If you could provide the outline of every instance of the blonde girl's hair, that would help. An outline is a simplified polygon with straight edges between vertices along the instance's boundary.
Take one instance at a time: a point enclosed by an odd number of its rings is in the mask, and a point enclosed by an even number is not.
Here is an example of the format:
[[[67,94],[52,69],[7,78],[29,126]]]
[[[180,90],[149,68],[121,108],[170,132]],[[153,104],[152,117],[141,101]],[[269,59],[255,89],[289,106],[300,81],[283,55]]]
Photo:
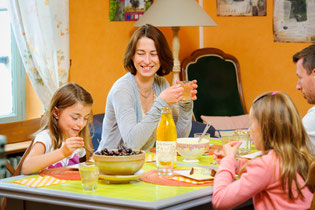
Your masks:
[[[85,105],[93,105],[93,100],[91,94],[79,85],[75,83],[68,83],[58,89],[54,94],[52,98],[49,106],[45,113],[44,118],[45,122],[44,126],[39,131],[43,130],[48,129],[52,140],[52,145],[55,150],[61,147],[63,140],[61,131],[58,125],[58,120],[53,116],[53,112],[56,107],[61,110],[71,106],[77,103],[81,103]],[[82,137],[84,140],[85,148],[92,153],[93,149],[89,126],[93,119],[92,110],[91,112],[88,121],[87,125],[81,130],[78,136]]]
[[[274,92],[269,92],[261,95],[254,100],[251,110],[253,116],[257,121],[261,131],[263,142],[262,141],[263,153],[273,149],[279,159],[281,164],[280,171],[281,177],[280,177],[283,190],[288,189],[290,200],[296,200],[299,196],[304,197],[301,190],[304,187],[299,184],[297,177],[297,172],[305,181],[307,178],[308,172],[310,165],[315,158],[311,151],[312,144],[305,130],[296,106],[288,95],[283,92],[278,91]],[[297,197],[294,197],[293,192],[293,183],[298,192]],[[310,190],[314,191],[309,185]]]

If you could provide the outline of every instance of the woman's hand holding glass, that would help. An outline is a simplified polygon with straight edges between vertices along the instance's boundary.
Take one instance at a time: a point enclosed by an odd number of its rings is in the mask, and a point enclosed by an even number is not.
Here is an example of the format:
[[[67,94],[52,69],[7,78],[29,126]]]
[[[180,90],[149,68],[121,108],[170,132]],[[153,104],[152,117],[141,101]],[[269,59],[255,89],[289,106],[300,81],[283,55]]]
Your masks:
[[[62,148],[61,148],[65,157],[67,157],[69,156],[76,150],[83,147],[84,145],[84,141],[82,137],[71,137],[67,139],[66,139],[64,144]]]
[[[191,100],[197,100],[197,95],[196,97],[197,91],[196,89],[198,88],[197,81],[198,80],[194,80],[192,81],[191,81],[193,89],[191,90],[192,96],[191,95]]]
[[[181,85],[184,89],[183,91],[183,95],[182,102],[186,103],[187,102],[191,102],[192,100],[196,100],[197,98],[196,93],[197,95],[197,90],[196,90],[198,86],[197,84],[197,80],[192,80],[194,81],[176,81],[176,83]]]
[[[176,85],[171,86],[167,88],[163,91],[161,92],[160,97],[169,105],[175,104],[179,102],[183,97],[183,93],[184,89],[178,81]],[[196,90],[198,86],[196,80],[192,80],[194,81],[190,81],[193,88],[191,91],[192,97],[191,95],[191,100],[196,100],[197,98],[196,93],[197,95],[197,90]]]
[[[178,101],[182,99],[183,95],[183,89],[180,84],[176,84],[176,85],[171,86],[167,88],[163,91],[161,92],[160,97],[169,105],[175,104],[179,102]]]

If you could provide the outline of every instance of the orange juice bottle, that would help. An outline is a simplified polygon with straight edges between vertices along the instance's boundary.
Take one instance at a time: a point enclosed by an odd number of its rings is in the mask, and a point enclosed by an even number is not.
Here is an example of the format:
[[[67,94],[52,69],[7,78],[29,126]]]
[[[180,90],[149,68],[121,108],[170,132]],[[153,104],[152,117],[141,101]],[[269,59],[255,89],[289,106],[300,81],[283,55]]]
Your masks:
[[[176,145],[177,136],[176,127],[173,119],[172,112],[172,107],[168,106],[166,107],[162,107],[162,111],[161,118],[159,124],[157,128],[156,137],[156,149],[157,161],[156,161],[159,175],[160,174],[166,175],[170,175],[173,173],[173,169],[176,165],[177,158]]]

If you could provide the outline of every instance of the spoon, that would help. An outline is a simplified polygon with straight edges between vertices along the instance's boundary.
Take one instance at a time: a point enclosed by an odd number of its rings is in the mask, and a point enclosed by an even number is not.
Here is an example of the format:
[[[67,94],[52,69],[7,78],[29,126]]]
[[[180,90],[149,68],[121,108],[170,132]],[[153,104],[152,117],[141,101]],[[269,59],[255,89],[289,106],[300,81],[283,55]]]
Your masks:
[[[198,142],[199,144],[201,140],[205,135],[207,131],[211,125],[211,122],[208,122],[202,134],[199,138]]]

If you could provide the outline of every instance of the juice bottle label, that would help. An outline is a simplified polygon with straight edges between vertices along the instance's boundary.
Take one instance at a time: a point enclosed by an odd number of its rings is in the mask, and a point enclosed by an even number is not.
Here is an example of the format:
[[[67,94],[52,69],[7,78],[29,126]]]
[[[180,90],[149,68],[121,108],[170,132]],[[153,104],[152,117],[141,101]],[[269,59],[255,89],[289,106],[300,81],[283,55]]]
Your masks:
[[[164,162],[165,164],[174,162],[175,164],[176,158],[173,157],[176,157],[176,141],[158,141],[157,139],[156,143],[156,147],[157,161],[160,161],[162,165]]]

